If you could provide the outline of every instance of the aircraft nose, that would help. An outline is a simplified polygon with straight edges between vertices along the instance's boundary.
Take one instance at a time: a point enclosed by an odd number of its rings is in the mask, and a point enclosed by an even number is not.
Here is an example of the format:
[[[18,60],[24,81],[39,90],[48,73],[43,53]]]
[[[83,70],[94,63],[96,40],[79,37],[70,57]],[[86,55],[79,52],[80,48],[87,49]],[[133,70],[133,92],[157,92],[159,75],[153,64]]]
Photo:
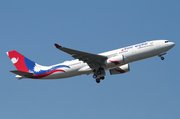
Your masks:
[[[175,46],[175,43],[174,42],[170,42],[170,46],[173,47]]]
[[[175,43],[173,42],[168,42],[167,44],[167,48],[170,49],[174,47],[175,45]]]

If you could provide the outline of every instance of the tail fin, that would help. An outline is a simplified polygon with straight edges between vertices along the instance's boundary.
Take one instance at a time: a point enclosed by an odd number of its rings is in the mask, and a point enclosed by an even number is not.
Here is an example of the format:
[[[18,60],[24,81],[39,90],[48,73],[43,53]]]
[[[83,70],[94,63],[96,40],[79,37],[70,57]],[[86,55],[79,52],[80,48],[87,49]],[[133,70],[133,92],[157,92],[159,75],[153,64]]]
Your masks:
[[[7,52],[7,54],[11,60],[13,64],[14,64],[18,71],[29,72],[32,70],[35,65],[35,62],[32,61],[28,59],[16,51],[15,50]]]

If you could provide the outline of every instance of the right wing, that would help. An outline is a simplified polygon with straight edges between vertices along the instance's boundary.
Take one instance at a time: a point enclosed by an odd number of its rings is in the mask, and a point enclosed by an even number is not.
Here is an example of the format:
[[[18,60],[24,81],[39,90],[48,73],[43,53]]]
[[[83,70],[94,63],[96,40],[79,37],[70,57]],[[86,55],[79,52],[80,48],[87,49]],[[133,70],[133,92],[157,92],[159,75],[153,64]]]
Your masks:
[[[88,64],[92,69],[93,67],[93,69],[101,66],[105,66],[105,65],[104,61],[108,58],[106,56],[98,55],[85,52],[75,50],[63,47],[57,44],[55,44],[56,48],[69,54],[74,58],[84,62]]]

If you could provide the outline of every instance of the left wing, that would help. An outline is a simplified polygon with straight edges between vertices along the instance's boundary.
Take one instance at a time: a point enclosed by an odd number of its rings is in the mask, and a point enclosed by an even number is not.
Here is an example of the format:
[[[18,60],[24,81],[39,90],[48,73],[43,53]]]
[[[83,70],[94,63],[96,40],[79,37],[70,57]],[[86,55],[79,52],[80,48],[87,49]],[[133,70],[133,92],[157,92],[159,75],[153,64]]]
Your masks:
[[[71,49],[63,47],[57,44],[53,44],[57,47],[56,48],[69,54],[75,59],[79,59],[79,60],[84,62],[88,64],[92,69],[93,67],[93,69],[101,66],[105,66],[105,65],[104,61],[108,58],[106,56],[98,55],[84,52]]]

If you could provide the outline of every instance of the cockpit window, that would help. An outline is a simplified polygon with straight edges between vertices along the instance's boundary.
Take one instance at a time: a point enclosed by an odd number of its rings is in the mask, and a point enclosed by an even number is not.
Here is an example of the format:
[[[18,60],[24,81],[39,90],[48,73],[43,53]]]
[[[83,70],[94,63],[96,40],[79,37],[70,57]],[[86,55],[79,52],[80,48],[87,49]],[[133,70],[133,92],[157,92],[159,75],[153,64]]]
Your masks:
[[[165,41],[165,43],[168,43],[170,41]]]

